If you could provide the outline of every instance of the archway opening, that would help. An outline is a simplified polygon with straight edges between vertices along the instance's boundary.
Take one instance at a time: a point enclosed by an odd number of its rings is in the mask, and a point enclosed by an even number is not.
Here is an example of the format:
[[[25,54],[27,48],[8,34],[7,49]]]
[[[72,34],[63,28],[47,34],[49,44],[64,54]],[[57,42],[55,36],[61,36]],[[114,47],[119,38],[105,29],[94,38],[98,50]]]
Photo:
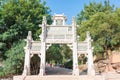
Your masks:
[[[80,54],[78,58],[79,69],[80,71],[80,75],[86,75],[87,73],[87,55],[85,54]]]
[[[36,54],[35,53],[31,59],[30,67],[31,73],[30,71],[31,75],[35,75],[39,74],[40,64],[40,57]]]
[[[46,54],[46,74],[49,75],[64,75],[62,74],[67,75],[71,75],[72,73],[72,69],[73,65],[72,67],[73,63],[72,54],[72,50],[65,44],[53,44],[47,49]]]

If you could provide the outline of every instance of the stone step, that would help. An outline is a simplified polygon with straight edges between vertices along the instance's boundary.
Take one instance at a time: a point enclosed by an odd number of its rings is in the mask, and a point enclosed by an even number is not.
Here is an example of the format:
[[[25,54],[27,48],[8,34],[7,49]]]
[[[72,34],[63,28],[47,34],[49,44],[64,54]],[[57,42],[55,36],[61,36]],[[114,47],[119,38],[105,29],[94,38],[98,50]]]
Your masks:
[[[109,73],[105,75],[105,80],[120,80],[120,74],[113,73]]]
[[[67,75],[55,75],[41,76],[37,76],[33,75],[31,76],[14,76],[13,80],[103,80],[105,79],[101,76],[91,76],[93,77],[84,75],[79,76]]]

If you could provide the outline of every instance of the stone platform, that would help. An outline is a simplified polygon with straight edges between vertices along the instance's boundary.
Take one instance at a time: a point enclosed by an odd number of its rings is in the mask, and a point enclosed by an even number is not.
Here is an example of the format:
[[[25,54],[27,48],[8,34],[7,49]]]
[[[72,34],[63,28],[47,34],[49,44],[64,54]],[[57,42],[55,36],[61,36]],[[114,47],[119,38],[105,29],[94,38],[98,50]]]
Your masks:
[[[120,74],[114,73],[108,73],[104,75],[105,79],[106,80],[120,80]]]
[[[13,80],[105,80],[104,77],[97,75],[99,76],[91,76],[83,75],[79,76],[67,75],[51,75],[41,76],[37,75],[34,75],[30,76],[14,76]]]

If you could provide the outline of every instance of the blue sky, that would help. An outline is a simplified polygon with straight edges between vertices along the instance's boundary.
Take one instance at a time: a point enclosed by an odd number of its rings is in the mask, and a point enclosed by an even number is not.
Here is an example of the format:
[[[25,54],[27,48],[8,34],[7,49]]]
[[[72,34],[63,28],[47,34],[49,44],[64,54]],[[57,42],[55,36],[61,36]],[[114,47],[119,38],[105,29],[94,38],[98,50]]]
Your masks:
[[[84,4],[89,4],[89,2],[94,1],[99,2],[103,1],[102,2],[105,0],[44,0],[47,2],[47,6],[49,6],[51,10],[51,14],[54,15],[54,13],[59,14],[65,13],[64,14],[67,18],[67,24],[70,24],[71,22],[72,16],[77,16],[78,12],[79,14],[80,12],[84,7]],[[110,4],[112,5],[113,3],[115,6],[116,7],[120,7],[120,0],[110,0]]]

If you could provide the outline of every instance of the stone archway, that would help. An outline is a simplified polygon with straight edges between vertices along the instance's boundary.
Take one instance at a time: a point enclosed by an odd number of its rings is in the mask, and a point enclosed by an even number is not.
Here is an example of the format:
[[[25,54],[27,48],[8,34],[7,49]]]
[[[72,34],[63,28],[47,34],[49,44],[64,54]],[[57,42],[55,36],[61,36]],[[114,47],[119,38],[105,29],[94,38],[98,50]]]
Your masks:
[[[47,49],[46,50],[46,63],[50,63],[56,65],[57,63],[61,63],[62,62],[61,59],[62,59],[61,48],[59,44],[53,44]]]
[[[72,55],[72,50],[65,44],[55,44],[49,45],[48,43],[48,47],[46,51],[46,70],[45,68],[46,72],[46,75],[72,75],[72,67],[73,69],[72,65],[74,65],[70,62],[73,62],[72,56],[73,54]],[[64,52],[64,49],[68,49],[67,52]]]
[[[77,36],[76,29],[77,25],[75,20],[73,17],[72,22],[72,24],[71,25],[67,25],[65,24],[66,18],[63,14],[55,14],[57,15],[53,16],[53,24],[51,25],[47,25],[46,17],[44,16],[43,18],[42,25],[39,26],[42,27],[42,32],[40,36],[41,40],[42,41],[33,41],[32,39],[31,32],[28,33],[27,39],[26,42],[27,40],[27,45],[25,47],[25,61],[23,75],[30,75],[30,55],[34,53],[40,55],[41,60],[40,67],[39,75],[43,75],[45,74],[46,58],[46,51],[48,47],[48,44],[68,44],[72,50],[73,51],[72,55],[73,53],[73,70],[72,74],[76,76],[77,75],[79,75],[78,57],[78,53],[86,53],[88,54],[87,59],[88,57],[88,75],[95,75],[94,70],[93,60],[93,56],[92,51],[93,53],[93,47],[91,46],[91,42],[92,40],[90,36],[90,34],[88,31],[86,37],[87,37],[85,41],[81,42],[78,41]],[[56,20],[62,20],[62,23],[61,24],[57,24],[58,21]]]
[[[87,73],[87,68],[88,70],[87,65],[87,60],[88,62],[87,54],[81,53],[78,55],[78,61],[80,73],[80,75],[86,75]]]

